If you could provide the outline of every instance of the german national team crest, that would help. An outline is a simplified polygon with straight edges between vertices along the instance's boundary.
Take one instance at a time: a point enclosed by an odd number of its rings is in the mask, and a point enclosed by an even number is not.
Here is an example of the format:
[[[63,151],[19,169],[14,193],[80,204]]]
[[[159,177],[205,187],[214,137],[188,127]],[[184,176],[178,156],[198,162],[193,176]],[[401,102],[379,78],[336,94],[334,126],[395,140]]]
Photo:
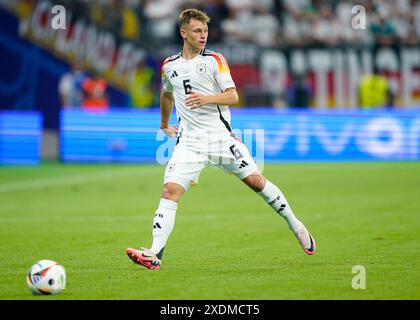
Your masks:
[[[205,63],[201,63],[197,65],[196,72],[201,75],[205,74],[207,70],[207,67]]]

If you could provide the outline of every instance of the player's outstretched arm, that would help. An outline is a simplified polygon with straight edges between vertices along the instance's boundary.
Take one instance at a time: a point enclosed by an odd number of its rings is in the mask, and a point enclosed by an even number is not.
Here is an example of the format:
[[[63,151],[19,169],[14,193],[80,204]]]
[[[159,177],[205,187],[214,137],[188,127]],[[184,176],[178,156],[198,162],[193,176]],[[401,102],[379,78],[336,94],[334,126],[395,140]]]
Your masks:
[[[234,105],[238,103],[239,99],[237,92],[235,88],[227,88],[223,93],[215,95],[209,95],[207,96],[199,93],[193,92],[187,96],[186,101],[186,106],[193,109],[201,107],[201,106],[210,104],[217,105]]]
[[[161,89],[160,100],[161,122],[160,129],[168,136],[172,138],[176,135],[178,131],[176,126],[169,126],[169,122],[172,111],[173,105],[173,96],[172,92],[168,92]]]

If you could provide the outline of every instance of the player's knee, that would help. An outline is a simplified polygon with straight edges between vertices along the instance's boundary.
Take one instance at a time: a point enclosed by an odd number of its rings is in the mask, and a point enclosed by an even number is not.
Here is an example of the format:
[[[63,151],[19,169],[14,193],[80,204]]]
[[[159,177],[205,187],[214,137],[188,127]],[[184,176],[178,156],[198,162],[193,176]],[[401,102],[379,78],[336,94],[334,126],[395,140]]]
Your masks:
[[[173,198],[177,197],[176,196],[176,189],[170,184],[165,184],[162,194],[162,198],[170,200],[174,200]]]
[[[164,186],[162,194],[162,198],[178,202],[180,199],[183,193],[183,190],[181,186],[177,186],[176,184],[172,183],[166,183]]]

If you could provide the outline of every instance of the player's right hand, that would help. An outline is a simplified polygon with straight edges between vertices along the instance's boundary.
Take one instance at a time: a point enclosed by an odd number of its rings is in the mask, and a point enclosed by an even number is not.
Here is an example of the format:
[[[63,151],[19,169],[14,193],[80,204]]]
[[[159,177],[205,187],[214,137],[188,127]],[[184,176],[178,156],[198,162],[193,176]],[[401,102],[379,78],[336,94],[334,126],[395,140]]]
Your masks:
[[[167,126],[169,127],[161,127],[161,129],[165,134],[167,136],[171,138],[175,137],[178,133],[178,129],[177,126],[171,125]]]

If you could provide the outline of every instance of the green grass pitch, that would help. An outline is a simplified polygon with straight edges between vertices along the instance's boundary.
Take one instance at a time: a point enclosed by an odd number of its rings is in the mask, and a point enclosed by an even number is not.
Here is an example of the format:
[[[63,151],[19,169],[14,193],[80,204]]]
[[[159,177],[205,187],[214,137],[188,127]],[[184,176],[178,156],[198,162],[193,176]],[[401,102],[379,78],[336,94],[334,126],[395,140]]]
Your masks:
[[[134,265],[125,254],[126,247],[150,246],[152,220],[160,198],[164,167],[156,165],[76,165],[46,164],[36,167],[0,167],[0,299],[224,299],[420,299],[420,163],[354,163],[266,164],[263,174],[281,188],[298,217],[304,222],[317,241],[318,251],[314,256],[306,256],[284,221],[256,195],[237,179],[213,167],[206,168],[202,173],[198,187],[192,187],[179,205],[175,227],[166,248],[161,271],[153,271]],[[56,260],[65,266],[67,273],[67,289],[59,296],[34,297],[26,287],[25,276],[30,266],[40,259]],[[352,267],[362,265],[366,271],[366,289],[352,289]]]

